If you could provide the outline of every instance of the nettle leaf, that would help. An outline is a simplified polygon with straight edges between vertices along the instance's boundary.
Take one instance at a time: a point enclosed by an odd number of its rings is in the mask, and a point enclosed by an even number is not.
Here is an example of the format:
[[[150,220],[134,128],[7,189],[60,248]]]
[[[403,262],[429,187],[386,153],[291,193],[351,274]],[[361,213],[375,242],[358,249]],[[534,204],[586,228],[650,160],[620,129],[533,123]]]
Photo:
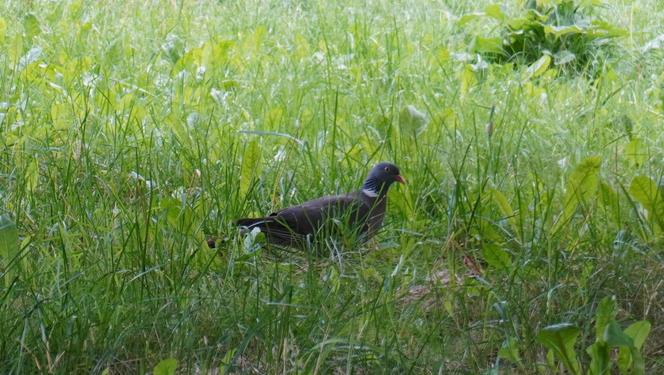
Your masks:
[[[575,343],[580,331],[578,327],[570,323],[562,323],[548,326],[542,329],[537,336],[537,340],[554,353],[554,354],[572,374],[581,374],[580,364],[575,353],[574,348]]]
[[[169,358],[161,361],[154,367],[153,371],[153,375],[175,375],[178,361],[173,358]]]

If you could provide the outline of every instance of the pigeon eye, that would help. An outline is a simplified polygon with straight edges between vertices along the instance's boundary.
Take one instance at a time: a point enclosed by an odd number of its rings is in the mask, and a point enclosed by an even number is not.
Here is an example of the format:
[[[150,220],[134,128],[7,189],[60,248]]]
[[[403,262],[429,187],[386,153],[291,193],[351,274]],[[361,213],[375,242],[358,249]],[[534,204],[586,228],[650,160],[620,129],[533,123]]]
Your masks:
[[[390,172],[390,167],[385,167],[384,170],[386,172]]]

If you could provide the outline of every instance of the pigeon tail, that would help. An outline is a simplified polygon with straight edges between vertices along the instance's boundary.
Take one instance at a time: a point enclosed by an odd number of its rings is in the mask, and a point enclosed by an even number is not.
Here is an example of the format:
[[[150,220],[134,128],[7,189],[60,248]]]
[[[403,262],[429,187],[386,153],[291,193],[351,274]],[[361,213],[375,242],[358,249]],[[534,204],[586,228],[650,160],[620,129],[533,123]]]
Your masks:
[[[236,221],[236,225],[238,226],[251,227],[256,226],[260,226],[260,224],[265,222],[266,218],[244,218]]]
[[[286,246],[297,246],[304,237],[296,232],[287,225],[274,217],[263,217],[261,218],[244,218],[236,221],[236,225],[241,227],[240,231],[245,234],[255,228],[259,228],[267,237],[269,243]]]

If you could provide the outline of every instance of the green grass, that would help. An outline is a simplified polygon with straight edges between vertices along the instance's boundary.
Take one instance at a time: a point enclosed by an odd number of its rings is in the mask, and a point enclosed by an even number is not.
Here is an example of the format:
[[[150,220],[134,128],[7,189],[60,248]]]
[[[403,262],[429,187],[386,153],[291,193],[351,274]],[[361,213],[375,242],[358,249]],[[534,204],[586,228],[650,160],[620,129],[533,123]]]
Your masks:
[[[456,22],[462,14],[481,10],[490,2],[294,1],[172,1],[145,2],[11,1],[0,3],[0,209],[6,224],[0,232],[0,373],[140,373],[150,371],[162,358],[176,358],[179,373],[210,372],[217,368],[252,373],[485,373],[556,373],[536,337],[544,326],[568,321],[582,329],[576,349],[584,370],[590,363],[584,349],[595,341],[594,318],[600,299],[616,295],[620,326],[645,318],[653,327],[643,349],[647,373],[664,372],[664,303],[661,297],[664,274],[664,206],[657,183],[664,174],[664,48],[643,52],[643,46],[663,31],[664,3],[658,0],[604,1],[594,12],[629,33],[616,41],[618,57],[602,68],[596,79],[558,73],[554,65],[540,76],[528,77],[525,66],[490,65],[477,71],[459,58],[476,34],[496,31],[490,21],[461,27]],[[259,214],[323,195],[357,189],[371,165],[382,160],[395,161],[410,184],[392,189],[386,227],[365,249],[351,249],[341,260],[277,254],[244,240],[232,225],[235,218]],[[497,356],[504,341],[513,342],[521,360],[516,362]],[[507,15],[519,14],[520,1],[500,2]],[[219,237],[217,250],[207,249],[207,236]],[[14,246],[11,222],[16,224],[19,246]]]

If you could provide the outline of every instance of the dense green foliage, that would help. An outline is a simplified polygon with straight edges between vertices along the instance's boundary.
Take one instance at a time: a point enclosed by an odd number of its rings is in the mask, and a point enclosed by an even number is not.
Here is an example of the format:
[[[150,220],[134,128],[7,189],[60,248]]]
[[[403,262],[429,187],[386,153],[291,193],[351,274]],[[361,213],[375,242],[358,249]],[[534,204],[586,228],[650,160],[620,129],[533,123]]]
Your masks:
[[[559,69],[575,73],[584,72],[594,76],[607,64],[612,64],[611,58],[616,56],[610,52],[617,48],[615,39],[627,35],[626,30],[613,24],[591,16],[593,5],[582,6],[571,0],[563,0],[540,6],[534,1],[528,2],[528,8],[523,11],[524,15],[517,17],[509,17],[505,15],[498,4],[490,4],[483,13],[473,13],[465,15],[460,20],[461,25],[475,20],[486,21],[492,19],[500,24],[500,36],[476,36],[472,45],[473,51],[481,54],[491,62],[525,64],[532,64],[543,57],[548,61],[552,60]]]
[[[664,116],[664,3],[658,0],[594,2],[593,15],[627,32],[616,40],[618,57],[600,65],[595,75],[560,74],[563,68],[545,61],[521,65],[489,64],[467,53],[478,35],[491,35],[496,24],[459,22],[465,14],[497,8],[487,1],[394,2],[390,1],[129,1],[124,3],[73,1],[6,1],[0,8],[0,373],[160,373],[204,373],[219,369],[261,373],[397,372],[434,373],[558,373],[560,366],[588,374],[604,367],[664,372],[664,250],[663,124]],[[239,236],[232,219],[259,214],[319,196],[357,189],[369,167],[382,159],[397,163],[410,184],[390,191],[387,225],[377,238],[360,249],[348,248],[341,258],[321,259],[298,253],[286,254],[263,248],[256,238]],[[523,13],[522,1],[505,1],[498,8],[509,19]],[[217,249],[208,249],[206,238],[218,236]]]

